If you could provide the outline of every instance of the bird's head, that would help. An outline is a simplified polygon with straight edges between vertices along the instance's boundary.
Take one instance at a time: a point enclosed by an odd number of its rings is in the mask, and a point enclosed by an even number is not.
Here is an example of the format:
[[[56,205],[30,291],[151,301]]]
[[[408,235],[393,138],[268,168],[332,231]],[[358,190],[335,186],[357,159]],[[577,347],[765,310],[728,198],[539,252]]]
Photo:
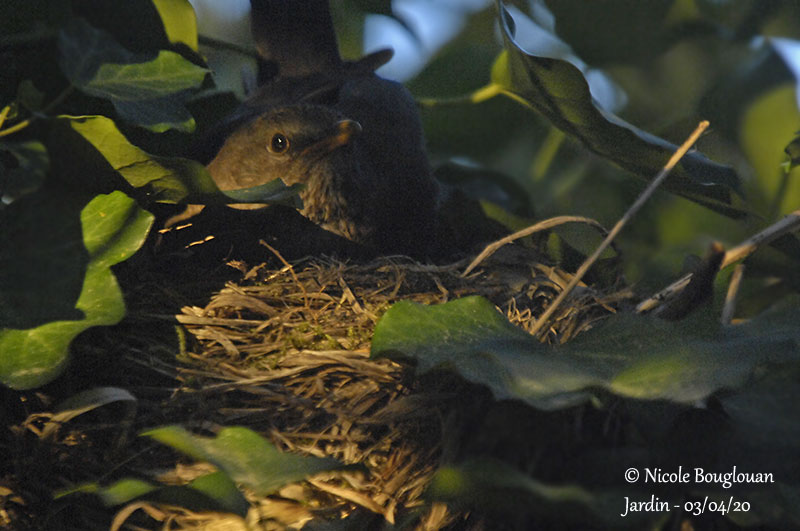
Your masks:
[[[307,184],[316,176],[352,171],[355,163],[350,144],[361,131],[360,123],[348,119],[330,108],[317,105],[298,104],[271,109],[242,126],[230,135],[208,168],[218,187],[223,190],[229,190],[259,186],[280,177],[287,186],[297,183]]]

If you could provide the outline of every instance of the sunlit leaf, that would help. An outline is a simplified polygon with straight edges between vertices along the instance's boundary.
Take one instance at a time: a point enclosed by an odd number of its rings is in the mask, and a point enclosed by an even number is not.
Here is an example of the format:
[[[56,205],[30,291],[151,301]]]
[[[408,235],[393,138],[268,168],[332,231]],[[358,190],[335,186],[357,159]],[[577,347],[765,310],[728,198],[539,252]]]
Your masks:
[[[196,459],[210,462],[226,473],[236,482],[245,484],[259,494],[267,494],[287,483],[299,480],[318,472],[340,468],[342,464],[332,459],[308,457],[279,452],[270,442],[251,430],[241,427],[230,427],[222,429],[215,438],[193,435],[181,427],[169,426],[148,431],[142,434],[169,446]]]
[[[186,0],[153,0],[154,5],[158,11],[163,23],[165,31],[170,42],[184,44],[194,51],[198,51],[198,45],[197,22],[194,10],[191,4]]]
[[[2,232],[0,263],[2,271],[9,275],[0,282],[0,304],[5,310],[0,331],[0,382],[15,389],[26,389],[43,385],[59,375],[67,362],[69,345],[75,336],[89,327],[114,324],[120,321],[126,312],[121,290],[109,267],[128,258],[142,245],[153,221],[152,215],[140,209],[134,201],[121,192],[98,196],[90,201],[70,200],[68,194],[59,194],[57,189],[48,189],[45,193],[26,196],[0,212],[7,230]],[[43,205],[61,205],[51,210],[42,210]],[[45,245],[49,238],[55,240],[52,246]],[[59,279],[50,280],[51,273]],[[44,314],[40,307],[48,308]]]

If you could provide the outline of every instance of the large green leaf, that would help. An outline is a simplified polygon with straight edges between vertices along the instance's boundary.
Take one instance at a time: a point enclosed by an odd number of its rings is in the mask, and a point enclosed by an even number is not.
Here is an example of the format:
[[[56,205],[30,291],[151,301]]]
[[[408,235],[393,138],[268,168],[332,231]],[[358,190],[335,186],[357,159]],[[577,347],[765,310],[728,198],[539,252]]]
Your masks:
[[[215,438],[194,435],[179,426],[168,426],[148,431],[142,434],[150,437],[196,459],[210,462],[227,474],[236,482],[245,484],[257,493],[262,495],[270,493],[287,483],[300,480],[315,473],[340,468],[345,466],[333,459],[308,457],[280,452],[268,441],[253,431],[243,427],[228,427],[221,430]]]
[[[694,403],[721,389],[739,387],[758,369],[768,363],[800,363],[800,327],[795,326],[800,318],[800,307],[768,312],[748,324],[722,329],[711,320],[695,319],[675,323],[644,316],[623,314],[610,317],[606,322],[564,346],[554,348],[543,345],[512,325],[485,298],[468,297],[437,306],[426,306],[406,301],[399,302],[387,311],[376,327],[372,345],[372,355],[413,358],[422,372],[444,366],[456,371],[468,380],[488,386],[497,398],[518,398],[540,409],[558,409],[585,401],[592,395],[592,388],[601,387],[621,396],[643,399],[665,399],[682,403]]]
[[[140,209],[134,201],[121,192],[98,196],[87,202],[73,197],[56,187],[44,187],[42,192],[25,196],[0,213],[3,229],[0,235],[0,263],[3,276],[0,282],[0,307],[4,308],[0,333],[0,382],[12,388],[25,389],[43,385],[60,374],[68,358],[69,344],[76,335],[92,326],[116,324],[125,315],[125,306],[121,291],[110,267],[128,258],[141,246],[152,224],[153,216]]]
[[[508,322],[487,299],[475,296],[458,299],[442,305],[428,306],[402,300],[390,308],[376,326],[371,349],[373,357],[394,356],[414,358],[422,372],[441,366],[450,367],[469,380],[487,385],[498,399],[521,398],[546,409],[559,408],[585,401],[590,395],[583,389],[592,385],[599,385],[611,375],[600,366],[593,369],[589,360],[577,360],[553,355],[547,347],[537,342],[527,333]]]
[[[161,132],[171,128],[187,131],[194,130],[194,120],[182,103],[190,91],[200,87],[209,70],[194,64],[173,51],[161,50],[155,58],[144,57],[126,50],[104,31],[94,28],[82,19],[75,19],[59,33],[60,65],[67,78],[82,91],[90,95],[110,100],[123,119],[157,132]]]
[[[580,70],[568,61],[529,54],[520,47],[515,40],[511,21],[502,1],[498,0],[502,31],[506,49],[499,57],[492,70],[492,81],[496,89],[540,113],[557,127],[582,142],[588,149],[643,178],[651,178],[661,169],[676,149],[675,145],[637,128],[599,107],[593,99],[587,82]],[[685,156],[664,184],[667,189],[730,216],[736,217],[744,215],[743,211],[731,205],[731,190],[739,190],[740,182],[732,168],[713,162],[695,151]]]

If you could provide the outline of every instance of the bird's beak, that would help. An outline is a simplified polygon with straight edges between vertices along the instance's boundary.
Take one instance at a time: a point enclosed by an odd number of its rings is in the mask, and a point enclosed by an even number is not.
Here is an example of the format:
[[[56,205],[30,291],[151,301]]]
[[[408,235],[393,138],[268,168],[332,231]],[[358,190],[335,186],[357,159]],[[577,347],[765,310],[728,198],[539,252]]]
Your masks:
[[[308,146],[307,150],[311,151],[328,152],[332,151],[351,142],[353,138],[359,135],[362,131],[362,127],[357,121],[346,119],[338,122],[325,134],[316,142]]]

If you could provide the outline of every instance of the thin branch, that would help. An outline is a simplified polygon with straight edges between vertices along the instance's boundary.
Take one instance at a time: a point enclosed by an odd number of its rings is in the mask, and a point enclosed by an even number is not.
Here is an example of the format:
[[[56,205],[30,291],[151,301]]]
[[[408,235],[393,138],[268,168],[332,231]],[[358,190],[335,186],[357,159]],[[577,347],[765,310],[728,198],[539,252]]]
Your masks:
[[[586,223],[599,229],[605,236],[609,232],[598,222],[590,218],[579,216],[557,216],[540,222],[502,238],[486,246],[484,250],[473,260],[460,276],[465,277],[479,265],[483,261],[503,246],[516,240],[537,232],[555,227],[564,224],[573,222]]]
[[[23,129],[27,127],[36,120],[45,116],[52,110],[62,103],[74,90],[74,86],[70,84],[51,102],[39,112],[29,118],[3,130],[0,130],[0,137],[6,136]],[[2,121],[0,121],[0,126],[2,125]]]
[[[770,243],[779,237],[800,229],[800,209],[789,214],[782,219],[741,243],[736,247],[727,251],[720,266],[720,270],[747,257],[760,247]],[[682,277],[670,285],[639,304],[635,309],[639,313],[650,311],[673,294],[683,290],[689,282],[692,277],[691,273]]]
[[[691,135],[676,151],[662,169],[629,209],[616,224],[608,235],[591,256],[585,260],[569,283],[538,319],[530,331],[533,336],[537,335],[544,325],[563,301],[580,281],[585,274],[612,242],[627,223],[640,209],[666,178],[674,167],[709,126],[709,121],[702,121]]]
[[[2,129],[2,127],[10,111],[11,107],[10,105],[6,105],[0,112],[0,129]]]
[[[729,284],[727,293],[721,316],[721,321],[723,325],[730,325],[732,321],[735,312],[736,302],[745,267],[745,264],[738,264],[734,270]]]
[[[430,98],[417,98],[418,105],[425,107],[450,106],[457,105],[463,105],[481,103],[497,96],[503,93],[502,89],[498,84],[491,83],[471,93],[452,97]]]

